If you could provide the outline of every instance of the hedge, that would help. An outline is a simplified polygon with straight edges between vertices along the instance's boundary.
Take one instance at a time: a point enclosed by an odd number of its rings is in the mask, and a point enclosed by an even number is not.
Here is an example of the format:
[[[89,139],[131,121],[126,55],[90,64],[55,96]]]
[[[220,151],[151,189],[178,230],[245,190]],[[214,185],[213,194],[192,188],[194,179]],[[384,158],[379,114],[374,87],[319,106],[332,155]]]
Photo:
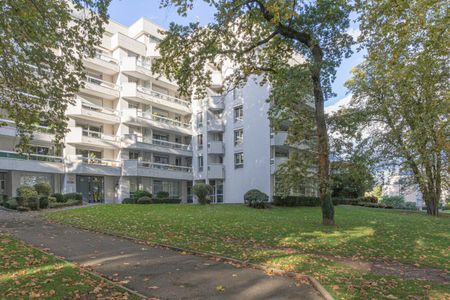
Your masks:
[[[76,200],[72,199],[62,203],[59,202],[49,203],[49,208],[61,208],[71,206],[75,206],[81,204],[79,200]]]
[[[295,196],[288,196],[284,197],[280,196],[275,196],[274,195],[273,200],[274,205],[281,206],[286,206],[290,207],[297,206],[307,206],[309,207],[320,206],[320,199],[317,197]]]
[[[181,200],[180,198],[155,198],[151,200],[152,205],[153,204],[178,204],[182,201]]]

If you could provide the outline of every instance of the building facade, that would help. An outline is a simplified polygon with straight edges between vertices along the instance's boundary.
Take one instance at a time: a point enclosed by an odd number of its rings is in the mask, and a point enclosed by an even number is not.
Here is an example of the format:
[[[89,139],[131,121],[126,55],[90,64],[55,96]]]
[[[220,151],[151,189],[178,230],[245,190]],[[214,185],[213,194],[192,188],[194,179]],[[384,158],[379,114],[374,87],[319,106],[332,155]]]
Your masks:
[[[95,57],[84,60],[87,77],[84,86],[77,95],[74,104],[67,109],[69,131],[64,140],[65,147],[62,156],[55,156],[55,149],[52,143],[53,137],[49,129],[44,126],[39,127],[32,142],[32,152],[26,155],[13,152],[17,139],[15,124],[9,120],[3,120],[6,126],[0,127],[0,194],[15,196],[16,187],[43,181],[50,183],[56,193],[80,192],[85,202],[119,203],[137,190],[147,190],[155,194],[161,190],[188,203],[196,202],[192,195],[192,185],[201,180],[215,187],[211,200],[216,203],[241,203],[246,191],[255,187],[269,195],[273,194],[273,175],[278,165],[288,159],[289,151],[284,142],[287,136],[286,132],[272,133],[267,115],[269,105],[266,100],[270,91],[251,80],[243,87],[224,95],[218,94],[222,84],[222,73],[214,69],[209,95],[206,99],[196,100],[182,98],[177,93],[177,85],[163,76],[154,75],[151,71],[152,62],[159,54],[156,46],[162,37],[158,30],[163,29],[142,17],[128,28],[112,21],[108,24],[101,44]]]

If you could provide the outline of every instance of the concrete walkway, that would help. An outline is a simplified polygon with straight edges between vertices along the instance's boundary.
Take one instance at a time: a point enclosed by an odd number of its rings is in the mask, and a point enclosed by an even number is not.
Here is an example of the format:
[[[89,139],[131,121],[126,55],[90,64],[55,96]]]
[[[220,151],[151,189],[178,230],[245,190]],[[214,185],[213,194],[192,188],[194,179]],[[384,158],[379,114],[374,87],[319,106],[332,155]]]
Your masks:
[[[161,299],[323,299],[320,295],[311,285],[298,283],[294,279],[281,276],[268,276],[261,271],[249,268],[237,268],[229,264],[194,255],[182,255],[181,253],[163,248],[142,245],[129,240],[79,229],[66,225],[48,223],[41,219],[39,213],[32,212],[26,213],[8,212],[0,209],[0,230],[9,232],[19,239],[38,247],[47,249],[51,252],[68,260],[84,266],[89,266],[95,272],[121,282],[127,287],[149,297],[153,297]]]

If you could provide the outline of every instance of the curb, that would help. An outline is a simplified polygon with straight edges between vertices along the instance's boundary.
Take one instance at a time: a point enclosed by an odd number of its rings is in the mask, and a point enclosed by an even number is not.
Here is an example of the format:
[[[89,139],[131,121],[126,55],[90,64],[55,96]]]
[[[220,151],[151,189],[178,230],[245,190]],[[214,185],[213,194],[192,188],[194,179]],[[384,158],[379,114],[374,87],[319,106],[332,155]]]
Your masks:
[[[117,283],[97,273],[91,271],[61,257],[53,254],[51,254],[40,248],[25,242],[21,240],[13,237],[26,245],[26,247],[33,249],[41,253],[49,256],[53,256],[56,260],[73,265],[80,269],[80,271],[88,274],[96,278],[106,282],[119,289],[121,289],[127,291],[127,292],[136,296],[143,299],[148,299],[148,297],[143,295],[138,292]],[[7,234],[13,236],[10,232],[4,232]]]
[[[320,295],[326,300],[335,300],[332,296],[320,283],[317,279],[309,275],[286,271],[280,269],[272,268],[262,265],[249,262],[212,253],[198,251],[164,244],[160,244],[146,241],[140,239],[109,232],[104,232],[83,228],[75,225],[67,224],[51,220],[44,220],[46,222],[69,226],[79,229],[101,234],[103,234],[131,241],[138,244],[143,244],[154,247],[166,248],[178,252],[183,252],[194,255],[216,259],[219,259],[224,262],[239,264],[246,267],[249,267],[273,274],[279,276],[284,276],[296,279],[301,278],[307,279]]]

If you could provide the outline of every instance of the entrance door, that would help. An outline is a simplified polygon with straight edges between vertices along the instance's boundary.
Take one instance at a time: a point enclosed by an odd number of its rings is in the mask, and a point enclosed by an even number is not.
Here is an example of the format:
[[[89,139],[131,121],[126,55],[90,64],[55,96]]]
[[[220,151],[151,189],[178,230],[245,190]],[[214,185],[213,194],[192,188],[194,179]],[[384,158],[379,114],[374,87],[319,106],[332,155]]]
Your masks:
[[[104,202],[104,178],[97,176],[83,176],[77,175],[77,181],[76,185],[77,189],[77,192],[82,194],[83,201],[90,203],[100,203]]]

